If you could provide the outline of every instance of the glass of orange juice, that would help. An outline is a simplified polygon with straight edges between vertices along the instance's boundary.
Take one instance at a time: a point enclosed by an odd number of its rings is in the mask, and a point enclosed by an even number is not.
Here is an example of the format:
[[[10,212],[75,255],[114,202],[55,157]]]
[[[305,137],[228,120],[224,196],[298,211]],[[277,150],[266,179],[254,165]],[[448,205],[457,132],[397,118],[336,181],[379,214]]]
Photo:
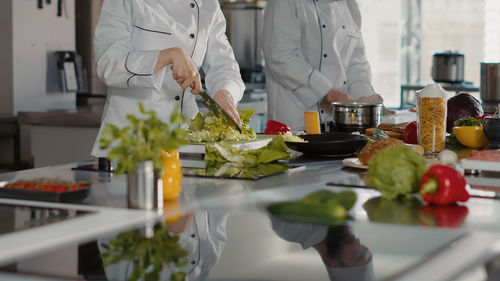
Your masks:
[[[319,113],[315,111],[308,111],[304,112],[304,118],[305,124],[306,134],[321,134],[320,124],[319,119]]]

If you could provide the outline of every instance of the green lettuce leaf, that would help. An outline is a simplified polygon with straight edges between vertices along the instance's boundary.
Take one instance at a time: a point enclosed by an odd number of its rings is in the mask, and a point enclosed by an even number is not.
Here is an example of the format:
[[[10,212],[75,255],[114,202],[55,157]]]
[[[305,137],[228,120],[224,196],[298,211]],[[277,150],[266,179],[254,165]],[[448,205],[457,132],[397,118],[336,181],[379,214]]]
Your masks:
[[[242,133],[239,132],[230,126],[220,117],[215,116],[211,111],[204,114],[199,113],[190,121],[188,139],[191,142],[206,142],[229,141],[254,140],[257,138],[256,134],[253,129],[249,127],[250,118],[254,115],[254,110],[239,110],[239,112],[242,123],[241,127]]]
[[[262,148],[250,150],[241,150],[231,145],[224,142],[220,142],[212,144],[205,144],[205,160],[207,163],[214,162],[231,162],[250,165],[253,165],[265,163],[270,163],[279,160],[286,160],[290,158],[290,153],[288,152],[286,144],[281,136],[277,136]]]
[[[381,192],[383,197],[389,199],[394,199],[403,196],[410,196],[410,194],[418,191],[420,178],[427,170],[425,157],[415,152],[413,149],[406,146],[396,146],[387,148],[379,152],[371,159],[366,178],[367,184],[375,188]]]

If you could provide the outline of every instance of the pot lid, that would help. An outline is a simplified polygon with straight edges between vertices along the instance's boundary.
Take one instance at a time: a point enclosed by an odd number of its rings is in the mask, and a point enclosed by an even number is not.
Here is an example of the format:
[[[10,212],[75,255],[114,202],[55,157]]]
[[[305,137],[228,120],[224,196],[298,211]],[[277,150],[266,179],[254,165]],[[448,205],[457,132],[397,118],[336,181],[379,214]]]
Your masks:
[[[357,107],[355,108],[364,107],[378,107],[383,105],[383,103],[373,103],[355,102],[332,102],[331,104],[332,106],[349,107]]]
[[[446,50],[448,51],[434,53],[433,57],[434,56],[463,56],[465,55],[457,51]]]

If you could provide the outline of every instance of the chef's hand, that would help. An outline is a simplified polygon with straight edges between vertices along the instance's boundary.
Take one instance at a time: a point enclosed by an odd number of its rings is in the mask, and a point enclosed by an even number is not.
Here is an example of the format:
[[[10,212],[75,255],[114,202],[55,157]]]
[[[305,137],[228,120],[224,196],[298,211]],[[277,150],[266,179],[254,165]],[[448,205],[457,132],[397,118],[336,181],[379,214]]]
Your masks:
[[[230,117],[234,119],[239,126],[241,126],[241,120],[235,104],[233,99],[231,95],[228,91],[224,90],[220,90],[216,92],[214,96],[214,100],[220,105],[222,109],[228,113]]]
[[[349,102],[353,101],[353,99],[350,95],[346,93],[333,88],[329,90],[329,91],[325,96],[322,101],[320,105],[323,108],[331,112],[333,108],[332,109],[331,103],[334,102]]]
[[[381,103],[383,102],[383,98],[379,95],[377,94],[373,94],[373,95],[361,97],[356,100],[356,102],[373,103]]]
[[[191,93],[196,94],[202,89],[202,86],[199,72],[193,63],[190,57],[186,54],[184,50],[180,48],[175,47],[173,48],[165,49],[160,52],[154,71],[155,72],[169,65],[171,65],[174,80],[184,89],[191,87]]]

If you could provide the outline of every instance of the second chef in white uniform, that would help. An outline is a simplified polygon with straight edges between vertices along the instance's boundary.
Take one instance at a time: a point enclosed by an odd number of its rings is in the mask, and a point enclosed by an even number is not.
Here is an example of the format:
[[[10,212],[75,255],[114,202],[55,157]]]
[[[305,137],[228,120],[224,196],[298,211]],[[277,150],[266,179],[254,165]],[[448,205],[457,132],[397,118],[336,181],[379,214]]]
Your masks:
[[[108,123],[122,127],[128,124],[126,118],[127,113],[139,115],[138,103],[142,102],[147,110],[156,110],[160,119],[167,121],[176,104],[189,120],[198,112],[194,95],[188,93],[191,86],[191,93],[197,93],[201,88],[199,69],[204,69],[207,90],[214,98],[236,121],[240,122],[236,109],[236,105],[242,97],[245,87],[241,79],[238,65],[234,58],[233,52],[225,34],[225,20],[217,0],[104,0],[95,35],[94,41],[98,76],[108,87],[108,95],[103,115],[101,129]],[[100,131],[92,152],[94,156],[103,157],[107,154],[99,148]]]
[[[267,5],[264,16],[263,49],[265,59],[266,89],[268,96],[268,118],[286,123],[293,129],[304,130],[303,111],[319,111],[321,123],[326,124],[332,120],[330,102],[346,102],[356,100],[362,102],[382,102],[381,97],[375,94],[371,84],[371,76],[369,64],[366,58],[360,30],[361,16],[355,0],[270,0]]]

